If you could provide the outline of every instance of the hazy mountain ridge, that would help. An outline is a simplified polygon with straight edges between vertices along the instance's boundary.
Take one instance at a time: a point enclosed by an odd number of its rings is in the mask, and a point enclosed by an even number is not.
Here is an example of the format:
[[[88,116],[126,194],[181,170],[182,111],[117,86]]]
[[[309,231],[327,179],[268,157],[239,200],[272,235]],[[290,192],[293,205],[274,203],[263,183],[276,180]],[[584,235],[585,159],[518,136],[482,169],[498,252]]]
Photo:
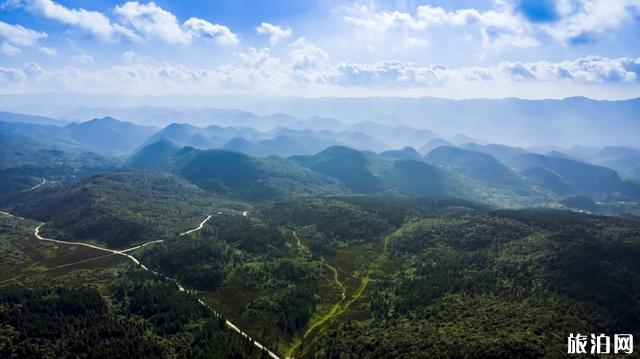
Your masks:
[[[267,132],[248,127],[223,127],[215,125],[204,127],[175,123],[159,130],[106,117],[64,127],[6,122],[0,122],[0,131],[7,136],[25,136],[38,141],[45,141],[53,147],[75,151],[90,150],[103,153],[114,154],[135,151],[128,161],[130,167],[160,169],[185,146],[201,149],[221,148],[254,156],[248,163],[280,170],[286,168],[285,174],[274,172],[264,178],[258,176],[253,179],[266,186],[264,199],[286,196],[285,192],[276,193],[274,185],[291,174],[293,182],[284,183],[283,187],[298,188],[291,193],[303,192],[306,185],[324,187],[321,181],[313,185],[305,180],[299,183],[301,173],[292,162],[267,156],[287,157],[318,175],[330,176],[356,193],[383,194],[396,194],[410,196],[455,196],[477,200],[502,206],[521,205],[552,205],[566,196],[585,196],[598,201],[638,200],[638,185],[622,178],[612,171],[575,160],[579,156],[594,161],[608,161],[626,169],[625,175],[633,177],[638,151],[623,147],[590,148],[586,150],[569,149],[563,152],[553,149],[550,156],[534,155],[526,149],[497,144],[464,143],[456,146],[431,131],[402,126],[387,126],[371,122],[365,122],[343,126],[343,131],[299,129],[276,127]],[[411,147],[384,151],[388,146],[375,138],[385,135],[393,137],[398,141],[421,143],[422,150],[430,149],[425,158]],[[223,193],[236,193],[234,189],[215,185],[210,181],[205,185],[199,178],[198,183],[210,189],[215,188]],[[243,112],[230,111],[234,118],[255,118]],[[459,134],[451,137],[451,141],[464,141],[473,138]],[[329,125],[337,125],[337,120],[319,119]],[[336,187],[326,193],[346,193]],[[291,120],[290,116],[278,113],[275,117]],[[244,195],[255,192],[260,187],[255,187]],[[440,159],[436,154],[450,153]],[[360,150],[372,148],[374,152]],[[296,126],[302,126],[303,122],[298,121]],[[428,163],[437,167],[430,169]]]
[[[147,139],[158,130],[156,128],[147,126],[140,126],[132,123],[120,121],[110,117],[106,117],[101,119],[96,119],[80,123],[72,123],[64,127],[74,141],[91,150],[113,154],[123,154],[128,153],[138,147],[140,143]]]
[[[497,143],[525,146],[548,144],[567,146],[578,144],[593,146],[620,145],[634,145],[640,142],[640,125],[637,120],[640,112],[640,98],[611,101],[594,100],[582,97],[572,97],[559,100],[527,100],[514,98],[457,100],[427,97],[417,98],[335,98],[331,97],[317,98],[232,95],[207,96],[137,97],[79,95],[75,97],[42,94],[25,96],[15,95],[0,96],[0,105],[9,111],[26,112],[52,117],[87,118],[112,116],[142,123],[147,119],[164,115],[169,121],[153,125],[166,125],[171,122],[189,121],[189,114],[179,115],[180,107],[188,113],[188,107],[202,107],[196,111],[224,114],[224,108],[240,109],[258,114],[270,114],[285,113],[291,116],[304,119],[316,117],[330,118],[349,124],[367,121],[374,121],[382,124],[403,125],[428,129],[446,136],[452,136],[464,128],[467,134]],[[111,106],[92,110],[91,104],[101,106],[107,103]],[[229,118],[242,118],[237,113],[229,112]],[[200,125],[213,124],[209,122]]]
[[[79,123],[71,123],[64,126],[37,124],[18,122],[0,122],[0,134],[24,136],[40,142],[64,149],[73,148],[80,150],[91,151],[109,155],[130,153],[158,130],[152,127],[141,126],[131,123],[117,120],[110,117],[101,118]]]
[[[43,125],[63,126],[68,123],[64,121],[42,116],[30,115],[8,112],[0,111],[0,122],[17,122],[30,124]]]

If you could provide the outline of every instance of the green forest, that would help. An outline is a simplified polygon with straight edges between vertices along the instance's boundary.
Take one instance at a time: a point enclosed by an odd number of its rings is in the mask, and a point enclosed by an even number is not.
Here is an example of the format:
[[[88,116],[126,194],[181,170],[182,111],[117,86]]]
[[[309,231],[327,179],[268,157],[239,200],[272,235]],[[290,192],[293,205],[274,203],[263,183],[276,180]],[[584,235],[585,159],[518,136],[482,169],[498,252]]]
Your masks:
[[[410,151],[377,155],[337,146],[312,156],[255,158],[232,151],[161,147],[163,159],[153,158],[153,146],[141,158],[129,160],[146,169],[121,168],[122,160],[103,161],[90,153],[45,152],[60,164],[50,168],[37,161],[40,148],[5,154],[12,162],[21,156],[43,171],[24,177],[25,166],[0,169],[0,179],[9,191],[0,200],[0,278],[0,356],[9,358],[38,357],[260,358],[269,356],[256,342],[280,357],[315,358],[381,358],[396,357],[477,358],[562,358],[568,333],[635,333],[640,330],[640,227],[631,198],[636,188],[606,170],[580,165],[558,168],[560,162],[528,156],[510,168],[485,153],[447,148],[434,151],[424,160],[407,160],[418,155]],[[575,188],[559,186],[553,195],[541,187],[544,178],[526,179],[512,168],[534,162],[561,173]],[[578,190],[587,172],[596,171],[613,194],[587,196]],[[551,203],[563,191],[573,195]],[[581,177],[572,178],[571,171],[583,171]]]
[[[59,262],[64,252],[59,245],[55,251],[33,239],[25,244],[16,241],[30,231],[27,221],[8,217],[2,231],[3,245],[23,273],[3,283],[0,307],[3,326],[0,348],[4,357],[26,357],[41,353],[48,357],[72,356],[109,357],[121,352],[133,357],[242,357],[265,355],[240,335],[225,328],[223,318],[229,318],[256,340],[282,356],[333,358],[387,357],[510,358],[516,357],[555,358],[564,354],[567,332],[633,332],[640,329],[640,261],[640,224],[630,220],[549,209],[502,210],[458,199],[411,199],[395,197],[356,196],[348,197],[306,197],[288,201],[247,204],[222,199],[207,207],[213,216],[198,230],[179,236],[176,230],[154,233],[152,237],[116,235],[112,238],[128,238],[127,245],[158,239],[164,240],[131,252],[158,275],[142,271],[125,259],[107,266],[102,275],[83,269],[64,274],[86,279],[73,287],[62,287],[57,279],[45,286],[49,269],[34,269],[30,261]],[[168,213],[195,214],[186,228],[194,227],[206,212],[190,207],[165,207],[177,197],[206,201],[191,189],[172,192],[181,184],[170,177],[147,188],[156,199],[166,190],[169,200],[146,207],[139,226],[152,226]],[[111,196],[110,207],[101,207],[107,214],[135,221],[125,209],[145,203],[145,191],[137,201]],[[67,222],[53,220],[51,235],[73,233],[82,223],[67,227]],[[112,177],[106,182],[92,180],[89,195],[113,187],[113,181],[132,177]],[[99,239],[103,232],[96,228],[86,236],[108,244],[118,243]],[[133,177],[138,181],[152,174],[143,172]],[[179,292],[175,282],[163,278],[172,278],[187,289]],[[95,201],[78,202],[78,211]],[[101,217],[83,217],[83,221],[102,221]],[[198,304],[198,297],[209,306]]]
[[[174,282],[159,279],[140,270],[128,270],[118,274],[108,288],[108,295],[103,295],[95,287],[83,286],[75,288],[55,287],[32,289],[17,285],[4,286],[0,294],[0,317],[3,323],[0,338],[0,354],[5,358],[46,357],[50,358],[101,357],[169,358],[258,357],[262,354],[248,341],[225,327],[223,318],[218,318],[191,295],[178,291]]]

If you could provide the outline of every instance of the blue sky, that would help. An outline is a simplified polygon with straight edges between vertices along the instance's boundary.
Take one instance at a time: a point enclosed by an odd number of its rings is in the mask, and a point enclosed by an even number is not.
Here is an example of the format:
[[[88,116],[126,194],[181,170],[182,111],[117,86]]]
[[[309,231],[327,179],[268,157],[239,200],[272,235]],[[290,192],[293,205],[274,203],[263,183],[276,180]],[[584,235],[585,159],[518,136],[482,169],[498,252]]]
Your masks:
[[[433,96],[457,98],[487,97],[559,98],[580,95],[596,98],[627,98],[640,96],[640,0],[557,0],[385,1],[284,0],[278,1],[192,1],[0,0],[0,93],[65,92],[153,94],[192,93],[196,94],[237,93],[319,96]]]

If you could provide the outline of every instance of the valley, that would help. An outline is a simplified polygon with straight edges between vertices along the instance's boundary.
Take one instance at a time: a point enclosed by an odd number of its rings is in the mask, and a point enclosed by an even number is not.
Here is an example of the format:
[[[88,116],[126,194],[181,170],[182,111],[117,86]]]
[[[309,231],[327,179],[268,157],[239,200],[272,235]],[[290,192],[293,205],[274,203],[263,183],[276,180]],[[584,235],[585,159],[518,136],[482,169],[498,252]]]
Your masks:
[[[640,314],[637,309],[640,243],[640,183],[629,175],[637,154],[631,148],[602,148],[588,158],[576,148],[546,152],[497,144],[462,143],[441,138],[432,131],[401,126],[350,125],[365,136],[352,132],[212,126],[204,128],[180,124],[154,129],[106,117],[67,128],[53,122],[6,125],[0,135],[0,183],[5,189],[0,196],[0,246],[2,254],[0,283],[3,325],[14,333],[0,338],[0,354],[86,352],[73,337],[91,344],[92,356],[107,355],[124,344],[134,357],[137,352],[121,339],[126,336],[154,357],[249,357],[261,358],[368,357],[556,357],[563,353],[567,331],[640,330]],[[41,318],[53,317],[55,330],[64,331],[65,341],[45,331],[25,331],[31,317],[20,311],[26,300],[54,299],[48,305],[76,308],[62,314],[41,304],[31,309]],[[417,146],[382,147],[386,131]],[[127,133],[126,142],[93,142],[92,136],[120,136],[113,133]],[[106,347],[91,341],[97,337],[105,338]],[[608,162],[625,171],[603,167]]]

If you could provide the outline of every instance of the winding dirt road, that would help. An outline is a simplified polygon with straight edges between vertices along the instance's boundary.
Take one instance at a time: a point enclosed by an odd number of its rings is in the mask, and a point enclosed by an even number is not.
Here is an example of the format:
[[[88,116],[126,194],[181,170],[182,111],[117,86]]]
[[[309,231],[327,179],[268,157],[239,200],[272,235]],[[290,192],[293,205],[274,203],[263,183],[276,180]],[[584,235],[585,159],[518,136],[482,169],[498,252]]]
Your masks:
[[[330,265],[326,259],[322,257],[323,264],[334,273],[334,282],[341,290],[341,299],[333,305],[328,313],[323,316],[307,329],[302,336],[302,341],[313,333],[317,329],[329,320],[337,315],[343,308],[342,304],[346,298],[346,288],[339,278],[338,270],[334,266]],[[306,253],[312,256],[312,253],[309,248],[304,245],[295,231],[291,231],[297,242],[298,247]],[[303,343],[299,341],[288,350],[287,358],[293,358],[293,355]]]
[[[210,215],[202,221],[199,226],[195,228],[179,234],[179,236],[183,236],[200,230],[203,228],[204,224],[212,218],[212,215]],[[222,212],[218,213],[221,214],[221,213]]]
[[[341,289],[341,296],[343,301],[346,297],[346,289],[343,283],[339,279],[339,275],[337,269],[328,263],[326,259],[322,258],[324,265],[334,273],[334,281]],[[297,242],[298,247],[308,254],[313,255],[309,248],[303,245],[299,237],[295,231],[292,231],[293,235]]]
[[[125,256],[137,265],[144,270],[174,282],[180,291],[186,291],[176,279],[168,277],[148,268],[133,256],[127,253],[148,245],[162,242],[162,240],[158,240],[144,243],[124,250],[114,250],[85,243],[78,242],[62,241],[44,237],[40,233],[40,229],[46,224],[41,222],[34,230],[34,236],[39,240],[67,245],[74,245],[83,246],[110,253]],[[228,320],[225,321],[226,326],[242,336],[251,340],[254,346],[261,350],[264,350],[272,359],[281,359],[278,356],[263,345],[253,339],[234,324]],[[212,215],[209,215],[206,219],[202,221],[198,227],[180,234],[180,236],[195,232],[201,230],[206,222],[211,219]],[[220,317],[222,316],[210,306],[200,299],[198,298],[198,302],[202,305],[210,309],[215,316]],[[6,212],[0,212],[2,214],[12,217],[23,219],[23,218],[14,216]]]
[[[44,185],[45,183],[46,185],[46,180],[47,179],[43,178],[41,183],[40,183],[36,185],[31,188],[24,191],[22,192],[28,192],[36,189]]]
[[[382,253],[374,261],[370,263],[365,274],[361,279],[360,284],[352,294],[348,301],[346,298],[346,289],[338,277],[338,272],[336,268],[327,263],[326,259],[323,258],[325,265],[334,272],[334,281],[342,290],[342,299],[338,302],[334,304],[329,312],[323,316],[308,328],[303,335],[303,340],[316,332],[323,330],[323,326],[331,320],[345,313],[353,303],[360,299],[363,293],[367,287],[370,281],[370,273],[377,268],[387,255],[388,249],[388,244],[390,236],[386,236],[383,243]],[[302,250],[311,255],[311,251],[303,244],[295,231],[292,231],[298,245]],[[287,354],[287,358],[292,358],[293,354],[297,351],[302,342],[298,342],[290,348]],[[318,338],[312,338],[312,343]]]

